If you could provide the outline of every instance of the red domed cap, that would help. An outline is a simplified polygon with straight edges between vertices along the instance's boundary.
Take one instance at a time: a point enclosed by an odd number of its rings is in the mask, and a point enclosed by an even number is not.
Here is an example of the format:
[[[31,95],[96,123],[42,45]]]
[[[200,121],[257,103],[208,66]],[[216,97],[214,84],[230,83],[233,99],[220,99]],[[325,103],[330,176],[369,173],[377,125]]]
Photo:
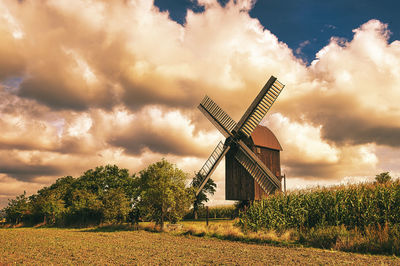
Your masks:
[[[276,137],[272,132],[271,130],[264,126],[258,125],[255,129],[251,135],[251,137],[255,146],[258,146],[276,150],[282,150],[282,148],[279,142]]]

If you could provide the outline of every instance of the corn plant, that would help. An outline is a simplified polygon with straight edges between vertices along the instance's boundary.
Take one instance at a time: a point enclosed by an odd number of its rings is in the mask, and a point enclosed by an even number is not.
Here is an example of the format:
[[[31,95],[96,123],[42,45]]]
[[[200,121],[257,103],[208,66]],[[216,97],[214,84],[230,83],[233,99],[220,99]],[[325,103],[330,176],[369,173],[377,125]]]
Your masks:
[[[279,230],[291,228],[311,228],[325,226],[332,226],[343,225],[349,228],[364,228],[371,225],[382,226],[386,224],[393,225],[400,223],[400,182],[398,181],[383,184],[379,183],[370,183],[355,185],[333,187],[331,188],[322,188],[306,191],[298,191],[290,193],[286,196],[282,194],[273,195],[261,201],[253,203],[249,208],[246,213],[240,213],[239,225],[252,230],[267,229],[272,229]]]

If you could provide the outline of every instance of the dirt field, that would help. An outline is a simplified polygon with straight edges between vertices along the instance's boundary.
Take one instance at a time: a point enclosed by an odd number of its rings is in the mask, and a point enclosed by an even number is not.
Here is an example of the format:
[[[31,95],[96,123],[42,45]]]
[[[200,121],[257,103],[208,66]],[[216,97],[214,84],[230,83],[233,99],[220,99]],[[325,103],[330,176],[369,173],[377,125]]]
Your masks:
[[[177,236],[165,233],[153,233],[140,231],[95,232],[89,229],[52,229],[19,228],[15,229],[0,229],[0,264],[18,263],[31,264],[125,264],[236,264],[247,265],[262,264],[281,265],[330,264],[334,265],[341,264],[374,265],[400,265],[400,258],[385,256],[374,256],[330,251],[308,248],[288,248],[251,244],[187,236]]]

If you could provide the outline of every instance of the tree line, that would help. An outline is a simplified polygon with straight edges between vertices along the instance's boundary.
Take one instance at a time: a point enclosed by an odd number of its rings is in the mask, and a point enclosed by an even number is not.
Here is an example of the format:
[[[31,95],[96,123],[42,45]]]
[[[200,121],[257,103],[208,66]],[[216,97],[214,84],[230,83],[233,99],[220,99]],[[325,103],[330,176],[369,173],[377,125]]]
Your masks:
[[[115,165],[100,166],[86,171],[78,178],[67,176],[57,179],[55,183],[47,187],[40,189],[37,193],[27,197],[25,193],[9,201],[8,206],[3,209],[6,215],[6,222],[12,224],[24,223],[26,225],[32,225],[42,223],[47,225],[68,226],[78,226],[97,225],[103,223],[114,223],[129,222],[136,223],[140,221],[153,221],[162,228],[166,221],[174,223],[180,220],[188,211],[192,205],[194,213],[209,200],[206,193],[214,194],[216,185],[210,178],[200,195],[195,196],[195,187],[201,178],[197,173],[191,183],[187,184],[188,174],[166,160],[162,160],[152,164],[137,174],[130,175],[128,169],[121,169]]]

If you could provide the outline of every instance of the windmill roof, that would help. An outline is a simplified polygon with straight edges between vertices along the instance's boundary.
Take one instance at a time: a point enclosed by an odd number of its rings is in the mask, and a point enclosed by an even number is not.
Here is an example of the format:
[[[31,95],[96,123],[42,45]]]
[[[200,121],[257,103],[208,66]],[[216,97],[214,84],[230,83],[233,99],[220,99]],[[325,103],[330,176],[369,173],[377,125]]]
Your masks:
[[[283,150],[278,140],[271,130],[268,128],[264,126],[258,125],[253,132],[252,131],[251,137],[255,146],[258,146],[276,150]]]

